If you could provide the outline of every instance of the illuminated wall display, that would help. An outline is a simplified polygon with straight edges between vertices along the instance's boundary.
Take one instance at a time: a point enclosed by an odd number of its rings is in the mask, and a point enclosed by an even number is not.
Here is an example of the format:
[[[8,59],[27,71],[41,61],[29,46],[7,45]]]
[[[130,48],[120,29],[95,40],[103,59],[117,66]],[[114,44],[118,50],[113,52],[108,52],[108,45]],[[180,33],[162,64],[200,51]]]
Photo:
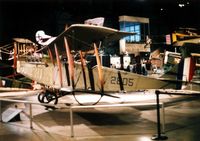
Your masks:
[[[126,54],[124,53],[133,54],[137,54],[140,52],[149,52],[150,50],[150,46],[147,47],[146,44],[146,40],[150,33],[149,24],[149,18],[138,17],[128,16],[119,16],[119,22],[120,30],[123,31],[130,32],[134,32],[137,34],[135,35],[128,36],[120,40],[120,54]]]

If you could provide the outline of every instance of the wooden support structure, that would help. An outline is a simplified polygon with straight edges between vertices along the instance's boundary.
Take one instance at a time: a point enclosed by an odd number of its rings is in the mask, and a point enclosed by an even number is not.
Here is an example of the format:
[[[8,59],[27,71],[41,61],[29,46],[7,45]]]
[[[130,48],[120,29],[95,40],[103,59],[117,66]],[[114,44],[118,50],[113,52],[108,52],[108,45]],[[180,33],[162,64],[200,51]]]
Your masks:
[[[83,75],[84,82],[85,90],[87,89],[86,77],[85,70],[85,61],[83,57],[82,51],[79,51],[81,64]]]
[[[71,53],[69,47],[66,37],[64,37],[64,40],[66,52],[68,63],[69,72],[71,81],[72,81],[72,85],[73,89],[75,88],[74,79],[74,61]]]
[[[98,52],[98,50],[96,45],[94,42],[94,49],[97,63],[98,73],[100,85],[102,94],[103,94],[104,90],[104,85],[103,74],[102,67],[100,59]]]
[[[54,45],[56,56],[57,63],[59,72],[60,84],[61,88],[63,86],[62,81],[63,83],[62,77],[62,73],[61,62],[59,56],[58,50],[56,44],[54,44]]]

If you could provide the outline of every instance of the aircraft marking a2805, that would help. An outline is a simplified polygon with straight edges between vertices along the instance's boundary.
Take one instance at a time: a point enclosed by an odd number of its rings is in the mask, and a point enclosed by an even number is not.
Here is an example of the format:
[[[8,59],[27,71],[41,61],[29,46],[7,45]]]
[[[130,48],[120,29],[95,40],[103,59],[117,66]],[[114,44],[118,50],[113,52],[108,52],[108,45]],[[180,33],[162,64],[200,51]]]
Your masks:
[[[128,86],[133,86],[134,82],[134,79],[133,78],[129,78],[123,77],[125,78],[121,78],[121,81],[123,85]],[[115,76],[111,76],[110,82],[111,84],[115,84],[119,85],[120,83],[120,78]]]

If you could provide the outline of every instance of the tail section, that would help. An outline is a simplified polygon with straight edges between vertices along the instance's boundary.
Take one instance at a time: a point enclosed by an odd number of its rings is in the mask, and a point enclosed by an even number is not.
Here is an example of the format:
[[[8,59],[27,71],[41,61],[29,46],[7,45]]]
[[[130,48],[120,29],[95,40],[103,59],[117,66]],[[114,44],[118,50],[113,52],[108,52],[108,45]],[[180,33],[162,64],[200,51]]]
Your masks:
[[[194,58],[192,57],[186,57],[188,58],[184,58],[183,64],[182,79],[180,80],[184,81],[189,82],[192,80],[194,73],[195,69],[195,65]]]
[[[177,89],[181,89],[182,87],[183,82],[191,82],[191,81],[193,78],[196,66],[195,63],[195,59],[194,57],[190,57],[182,58],[179,54],[175,54],[170,52],[167,52],[166,55],[168,57],[165,57],[165,74],[160,78],[168,80],[177,81]]]

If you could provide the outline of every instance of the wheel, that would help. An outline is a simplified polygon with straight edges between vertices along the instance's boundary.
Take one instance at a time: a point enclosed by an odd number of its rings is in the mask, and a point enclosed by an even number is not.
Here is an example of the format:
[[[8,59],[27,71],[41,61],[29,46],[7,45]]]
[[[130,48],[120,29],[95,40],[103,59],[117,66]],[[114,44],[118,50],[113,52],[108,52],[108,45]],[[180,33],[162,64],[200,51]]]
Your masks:
[[[42,92],[41,93],[40,92],[38,96],[38,100],[40,103],[44,103],[43,98],[45,94],[46,93]]]
[[[46,91],[46,92],[42,97],[42,101],[41,99],[42,103],[51,103],[56,105],[58,103],[58,99],[57,94],[56,94],[52,92]]]

